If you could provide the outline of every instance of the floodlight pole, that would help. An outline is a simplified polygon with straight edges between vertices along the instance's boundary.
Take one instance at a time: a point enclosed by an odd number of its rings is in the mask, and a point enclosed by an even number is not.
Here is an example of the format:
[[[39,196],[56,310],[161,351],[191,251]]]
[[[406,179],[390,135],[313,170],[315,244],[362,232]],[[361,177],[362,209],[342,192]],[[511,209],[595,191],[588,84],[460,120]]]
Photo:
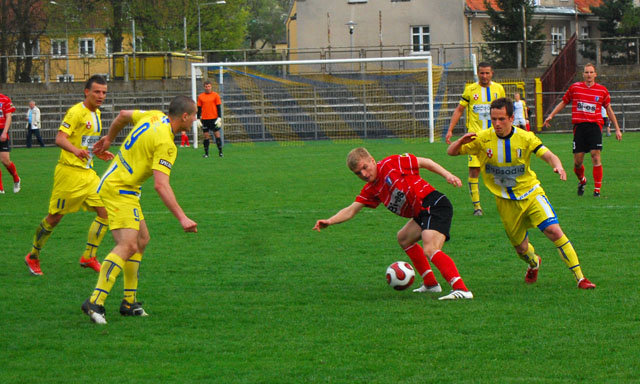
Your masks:
[[[198,26],[198,49],[199,55],[201,55],[202,56],[201,37],[201,15],[200,8],[201,6],[212,5],[221,5],[226,4],[226,0],[217,0],[219,1],[203,3],[202,4],[198,2],[197,4]]]

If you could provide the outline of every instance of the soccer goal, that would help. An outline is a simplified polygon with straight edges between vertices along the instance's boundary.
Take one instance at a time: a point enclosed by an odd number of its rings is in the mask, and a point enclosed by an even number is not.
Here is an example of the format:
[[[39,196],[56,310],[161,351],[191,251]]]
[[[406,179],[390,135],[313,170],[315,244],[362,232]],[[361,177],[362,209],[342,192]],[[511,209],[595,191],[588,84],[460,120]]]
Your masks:
[[[208,79],[221,97],[223,116],[223,137],[226,142],[245,142],[274,141],[290,144],[300,143],[306,140],[358,140],[374,138],[413,138],[434,141],[434,132],[444,124],[438,118],[443,101],[446,97],[446,66],[433,66],[431,56],[412,56],[358,59],[298,60],[283,61],[192,63],[191,74],[192,98],[197,101],[197,95],[203,91],[203,80]],[[194,145],[198,143],[198,130],[194,124],[193,131]],[[443,111],[441,120],[449,114]]]

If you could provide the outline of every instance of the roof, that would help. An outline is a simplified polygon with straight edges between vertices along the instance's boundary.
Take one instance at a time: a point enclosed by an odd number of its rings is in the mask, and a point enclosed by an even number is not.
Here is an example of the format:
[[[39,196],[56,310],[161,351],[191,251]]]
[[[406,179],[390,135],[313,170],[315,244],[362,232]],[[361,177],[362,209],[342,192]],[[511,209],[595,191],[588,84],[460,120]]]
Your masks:
[[[590,7],[597,7],[602,4],[603,0],[574,0],[574,1],[579,13],[591,13]],[[478,11],[483,12],[487,10],[485,4],[485,0],[466,0],[466,5],[468,10],[473,11]],[[557,11],[564,9],[569,9],[574,10],[573,8],[563,7],[536,7],[536,9],[547,8],[547,9],[551,8]],[[497,5],[497,0],[488,0],[489,4],[495,9],[500,9]]]

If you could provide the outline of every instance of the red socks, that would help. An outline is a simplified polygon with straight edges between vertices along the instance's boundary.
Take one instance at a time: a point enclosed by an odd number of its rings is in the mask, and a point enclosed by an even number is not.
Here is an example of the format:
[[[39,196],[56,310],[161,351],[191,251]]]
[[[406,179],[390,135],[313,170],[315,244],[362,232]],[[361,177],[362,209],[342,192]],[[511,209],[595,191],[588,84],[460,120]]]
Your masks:
[[[438,284],[430,265],[427,259],[421,246],[417,242],[411,246],[405,249],[404,250],[411,260],[415,269],[422,278],[425,286],[434,286]]]
[[[598,165],[600,166],[594,166],[593,169],[594,188],[594,192],[600,192],[603,176],[603,169],[602,165]]]
[[[578,179],[581,184],[586,184],[586,180],[584,176],[584,172],[585,170],[584,165],[581,165],[580,168],[575,168],[574,166],[574,172],[576,175]]]
[[[455,290],[459,290],[468,291],[468,289],[460,276],[456,266],[452,259],[446,254],[440,250],[437,250],[431,258],[431,262],[438,268],[442,275],[452,287]]]

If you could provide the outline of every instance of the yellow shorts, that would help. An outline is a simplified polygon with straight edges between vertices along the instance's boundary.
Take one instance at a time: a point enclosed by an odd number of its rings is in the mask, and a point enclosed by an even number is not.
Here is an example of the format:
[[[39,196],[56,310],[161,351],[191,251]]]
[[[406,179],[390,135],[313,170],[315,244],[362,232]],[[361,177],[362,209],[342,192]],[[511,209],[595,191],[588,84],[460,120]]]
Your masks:
[[[104,205],[96,191],[100,181],[99,177],[94,170],[58,164],[55,169],[54,176],[54,182],[49,207],[48,214],[67,214],[79,211],[80,209],[95,211],[95,207],[102,207]]]
[[[479,168],[481,167],[481,163],[478,158],[477,156],[472,155],[468,155],[468,167],[471,168]]]
[[[116,187],[110,184],[104,183],[101,188],[99,194],[107,211],[109,219],[109,226],[110,230],[125,228],[139,230],[140,226],[140,221],[144,220],[140,203],[140,193]]]
[[[516,246],[522,243],[526,236],[529,228],[537,227],[542,231],[549,226],[553,224],[558,224],[558,220],[556,215],[542,188],[538,188],[539,192],[523,200],[512,200],[496,197],[497,208],[507,235],[512,245]]]

